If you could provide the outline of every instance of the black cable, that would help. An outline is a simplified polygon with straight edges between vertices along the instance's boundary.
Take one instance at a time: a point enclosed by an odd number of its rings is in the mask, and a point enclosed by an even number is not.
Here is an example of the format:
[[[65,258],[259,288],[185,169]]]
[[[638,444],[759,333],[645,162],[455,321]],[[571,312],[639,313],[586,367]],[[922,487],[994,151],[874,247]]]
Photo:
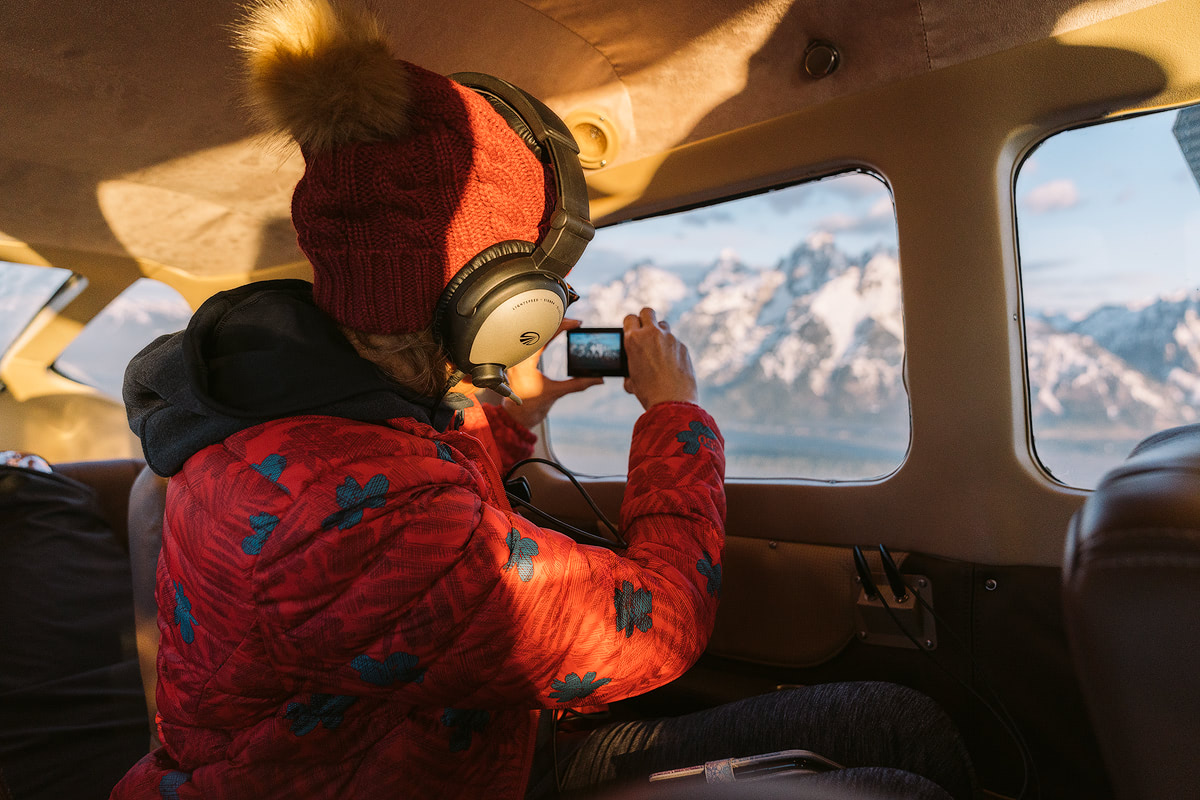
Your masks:
[[[610,522],[571,471],[555,461],[538,457],[530,457],[517,462],[508,471],[503,478],[506,483],[517,470],[529,464],[536,463],[547,465],[557,470],[566,477],[581,494],[593,512],[609,531],[619,538],[617,527]]]
[[[854,565],[865,594],[868,600],[875,600],[879,595],[878,590],[873,580],[869,565],[863,552],[860,546],[856,545],[853,548],[853,553]]]
[[[556,709],[550,709],[549,711],[552,715],[551,744],[551,755],[554,771],[556,793],[561,794],[563,788],[561,779],[557,745],[558,726],[561,719],[560,711]]]
[[[881,542],[878,546],[883,570],[893,594],[894,599],[897,604],[903,603],[908,598],[908,588],[899,569],[891,555]]]
[[[888,605],[880,593],[879,598],[882,607],[897,628],[926,657],[963,687],[994,717],[1006,734],[1012,739],[1022,763],[1023,771],[1023,781],[1017,800],[1029,797],[1040,798],[1040,792],[1037,787],[1036,767],[1027,744],[1016,723],[1001,700],[998,693],[968,647],[949,625],[945,622],[921,596],[919,590],[904,582],[904,584],[917,602],[928,611],[967,655],[972,665],[984,681],[995,703],[991,703],[979,692],[937,659],[911,635]],[[881,554],[887,550],[880,544]],[[891,561],[890,552],[886,559]]]
[[[1040,797],[1040,793],[1028,794],[1032,775],[1035,768],[1026,744],[1007,711],[1001,712],[978,691],[964,681],[949,668],[935,658],[907,631],[881,595],[880,604],[896,626],[922,654],[952,678],[965,689],[993,716],[1012,741],[1022,762],[1023,774],[1022,786],[1017,796],[1019,800],[1029,797]],[[997,695],[996,703],[1002,706]]]
[[[967,644],[921,595],[917,588],[909,587],[915,599],[935,620],[949,634],[951,639],[967,654],[973,668],[983,682],[995,701],[995,705],[1002,716],[1001,724],[1016,741],[1017,745],[1026,764],[1026,782],[1022,789],[1022,797],[1031,781],[1035,787],[1035,796],[1041,796],[1036,790],[1036,765],[1033,761],[1031,752],[1015,720],[1001,699],[999,693],[995,688],[987,671],[975,658]]]
[[[557,791],[561,794],[563,790],[557,744],[557,737],[560,726],[568,717],[572,717],[587,721],[602,720],[608,720],[612,718],[612,713],[608,710],[596,712],[581,712],[574,709],[566,708],[564,709],[547,709],[553,716],[553,725],[551,741],[551,753],[553,762],[556,786]],[[591,731],[597,729],[593,727]]]
[[[580,543],[589,543],[614,549],[620,549],[628,546],[623,542],[616,542],[580,529],[553,516],[538,508],[522,498],[512,493],[507,493],[510,501],[536,514],[548,524],[564,529],[563,531],[577,540],[584,539],[588,541]]]
[[[547,465],[557,470],[567,477],[583,498],[596,516],[598,522],[606,528],[612,536],[614,541],[580,531],[579,532],[590,538],[596,539],[611,547],[622,549],[628,547],[628,543],[621,536],[617,527],[611,523],[571,471],[551,460],[537,457],[532,457],[520,461],[513,465],[506,473],[503,480],[506,485],[517,470],[529,464],[536,463]],[[517,500],[521,505],[540,514],[544,517],[572,530],[579,531],[574,527],[560,521],[522,500]]]

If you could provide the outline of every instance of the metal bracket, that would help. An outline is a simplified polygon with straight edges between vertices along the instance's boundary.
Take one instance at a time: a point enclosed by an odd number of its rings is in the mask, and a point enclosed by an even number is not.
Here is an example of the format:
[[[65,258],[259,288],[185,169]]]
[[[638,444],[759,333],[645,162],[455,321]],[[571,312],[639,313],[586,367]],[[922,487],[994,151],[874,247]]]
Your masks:
[[[869,598],[859,579],[855,577],[859,592],[855,607],[855,622],[858,639],[867,644],[914,649],[918,649],[916,642],[925,650],[934,650],[938,644],[933,614],[914,597],[911,591],[899,601],[893,597],[885,575],[873,574],[873,578],[883,597]],[[920,597],[931,609],[933,605],[932,583],[924,576],[905,575],[908,584],[920,593]],[[912,639],[897,628],[898,622]],[[886,609],[882,600],[886,598]]]

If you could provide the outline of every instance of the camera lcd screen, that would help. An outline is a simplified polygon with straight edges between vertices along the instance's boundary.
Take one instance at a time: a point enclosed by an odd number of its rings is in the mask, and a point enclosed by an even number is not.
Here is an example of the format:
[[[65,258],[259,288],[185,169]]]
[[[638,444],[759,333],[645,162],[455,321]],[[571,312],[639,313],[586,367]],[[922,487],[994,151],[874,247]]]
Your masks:
[[[623,330],[619,328],[581,328],[567,332],[567,373],[573,377],[591,377],[624,376],[628,374],[626,357],[623,345]]]

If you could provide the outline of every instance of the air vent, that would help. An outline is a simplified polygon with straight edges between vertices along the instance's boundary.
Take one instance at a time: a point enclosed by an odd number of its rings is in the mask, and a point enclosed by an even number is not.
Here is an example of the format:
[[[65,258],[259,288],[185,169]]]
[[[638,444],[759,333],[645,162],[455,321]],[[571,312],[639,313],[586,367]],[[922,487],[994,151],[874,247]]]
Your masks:
[[[581,164],[586,169],[599,169],[613,162],[618,152],[618,138],[616,129],[607,115],[601,112],[589,110],[580,110],[569,113],[565,119],[566,124],[573,135],[579,147]]]

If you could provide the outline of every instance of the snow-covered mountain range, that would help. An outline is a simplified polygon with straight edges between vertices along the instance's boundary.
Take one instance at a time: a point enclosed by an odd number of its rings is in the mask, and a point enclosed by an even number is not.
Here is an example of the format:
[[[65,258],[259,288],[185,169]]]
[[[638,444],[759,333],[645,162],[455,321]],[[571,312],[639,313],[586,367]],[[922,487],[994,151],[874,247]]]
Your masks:
[[[709,406],[723,419],[752,420],[770,431],[772,417],[793,425],[798,418],[907,430],[907,406],[902,377],[903,335],[899,273],[896,252],[884,249],[853,255],[840,251],[830,235],[817,235],[799,245],[772,269],[751,269],[729,250],[707,269],[690,280],[646,262],[634,265],[615,281],[592,287],[570,313],[592,325],[619,325],[624,316],[648,305],[666,314],[676,332],[688,345]],[[1194,294],[1165,297],[1141,306],[1104,306],[1079,319],[1031,314],[1025,323],[1035,429],[1140,432],[1194,421],[1200,397],[1200,301]]]
[[[707,404],[724,424],[741,422],[766,431],[793,427],[799,417],[812,422],[834,418],[853,423],[870,418],[870,425],[903,428],[902,441],[907,441],[907,405],[902,383],[902,328],[899,276],[895,253],[881,250],[852,257],[837,249],[830,235],[817,235],[796,247],[789,256],[768,270],[750,268],[729,250],[691,282],[648,262],[635,265],[614,282],[592,287],[570,313],[592,325],[619,325],[624,316],[648,305],[668,317],[675,333],[688,344]]]

